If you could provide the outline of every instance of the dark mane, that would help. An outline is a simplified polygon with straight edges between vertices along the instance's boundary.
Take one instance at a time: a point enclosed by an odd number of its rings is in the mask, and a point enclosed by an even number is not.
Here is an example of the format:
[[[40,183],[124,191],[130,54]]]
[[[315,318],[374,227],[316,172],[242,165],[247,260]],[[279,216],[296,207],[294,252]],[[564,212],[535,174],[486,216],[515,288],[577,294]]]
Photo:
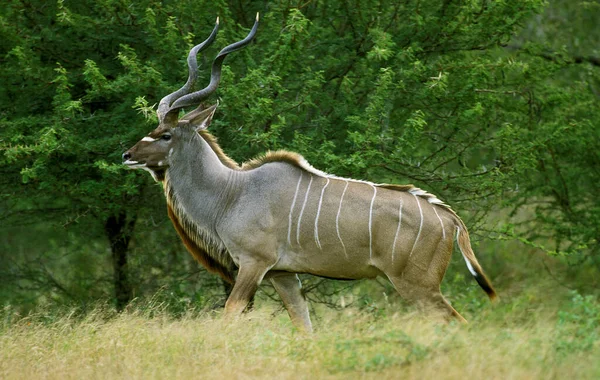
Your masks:
[[[233,270],[226,267],[214,259],[203,249],[196,244],[187,234],[173,211],[172,207],[169,204],[168,209],[168,215],[172,222],[177,233],[185,246],[195,259],[206,268],[209,272],[217,274],[226,281],[231,284],[234,284],[235,280]]]
[[[272,162],[284,162],[319,175],[326,175],[326,173],[321,172],[309,165],[307,161],[299,154],[293,152],[282,150],[276,151],[269,151],[261,155],[243,163],[241,169],[244,170],[251,170]]]
[[[234,160],[225,154],[217,142],[217,138],[205,130],[203,130],[198,132],[201,137],[208,143],[210,147],[217,155],[220,161],[227,167],[234,170],[241,170],[240,165]]]

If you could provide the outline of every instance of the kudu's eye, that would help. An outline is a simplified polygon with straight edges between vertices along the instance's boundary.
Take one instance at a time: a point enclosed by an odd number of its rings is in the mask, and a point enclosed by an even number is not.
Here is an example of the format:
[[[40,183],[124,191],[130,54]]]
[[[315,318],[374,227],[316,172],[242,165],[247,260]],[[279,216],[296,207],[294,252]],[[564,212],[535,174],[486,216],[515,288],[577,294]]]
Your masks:
[[[171,139],[171,135],[169,134],[163,134],[161,137],[162,140],[169,141]]]

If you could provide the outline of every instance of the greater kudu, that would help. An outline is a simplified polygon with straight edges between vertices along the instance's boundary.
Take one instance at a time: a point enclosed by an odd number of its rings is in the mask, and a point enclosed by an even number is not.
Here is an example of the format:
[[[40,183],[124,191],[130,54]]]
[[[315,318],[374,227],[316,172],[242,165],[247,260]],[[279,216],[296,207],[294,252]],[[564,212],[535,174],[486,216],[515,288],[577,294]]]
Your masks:
[[[271,152],[240,166],[226,156],[207,130],[217,106],[199,107],[178,119],[180,108],[199,104],[216,90],[220,77],[222,62],[226,55],[247,45],[254,38],[259,18],[246,38],[221,50],[213,62],[210,86],[196,92],[190,92],[197,78],[196,54],[213,41],[218,28],[218,22],[209,38],[191,50],[188,57],[189,77],[184,87],[162,99],[157,110],[160,123],[156,129],[123,154],[124,165],[149,171],[155,180],[162,183],[167,201],[168,212],[177,232],[190,252],[209,270],[217,273],[235,285],[225,305],[226,315],[236,315],[242,312],[264,278],[268,278],[281,297],[293,322],[299,327],[308,330],[312,329],[306,301],[302,293],[298,273],[341,279],[373,278],[380,275],[388,278],[403,298],[440,310],[444,315],[464,320],[446,301],[440,292],[440,285],[451,256],[455,236],[468,269],[492,300],[496,295],[471,249],[469,235],[463,222],[448,206],[431,194],[410,185],[379,184],[329,175],[312,167],[299,154],[283,151]]]

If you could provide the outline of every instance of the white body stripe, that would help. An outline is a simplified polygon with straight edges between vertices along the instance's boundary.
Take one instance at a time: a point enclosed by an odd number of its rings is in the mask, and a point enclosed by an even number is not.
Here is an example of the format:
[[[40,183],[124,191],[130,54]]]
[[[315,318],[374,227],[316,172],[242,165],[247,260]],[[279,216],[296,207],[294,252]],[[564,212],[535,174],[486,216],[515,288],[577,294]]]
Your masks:
[[[442,229],[443,236],[442,237],[443,239],[447,238],[445,236],[445,230],[443,222],[437,211],[435,206],[432,206],[434,211],[440,222]]]
[[[293,200],[291,206],[289,215],[288,236],[288,243],[291,247],[291,236],[292,220],[292,216],[293,212],[296,202],[298,193],[302,178],[303,178],[303,172],[301,171],[300,175],[295,192]]]
[[[399,218],[398,224],[393,243],[392,248],[392,255],[391,253],[392,259],[392,263],[394,262],[395,252],[395,248],[401,227],[402,214],[403,202],[402,198],[400,198],[400,202],[398,216],[398,220]]]
[[[346,191],[349,185],[349,181],[345,181],[346,183],[340,199],[340,201],[336,217],[336,230],[338,238],[343,248],[345,256],[348,257],[347,253],[346,248],[343,242],[340,234],[339,223],[339,219],[341,211],[343,199]]]
[[[458,244],[460,250],[462,255],[471,274],[475,277],[479,276],[478,275],[476,271],[474,269],[471,263],[462,250],[460,246],[460,244]],[[456,236],[457,244],[460,231],[460,227],[457,226],[457,231]]]
[[[320,196],[317,212],[315,220],[314,232],[314,236],[315,240],[317,246],[321,249],[321,246],[319,238],[318,229],[318,222],[320,214],[322,203],[323,197],[325,190],[329,184],[330,180],[327,177],[327,181],[322,190]]]
[[[422,209],[420,204],[419,199],[415,193],[411,192],[412,195],[414,196],[418,206],[420,214],[420,224],[418,233],[410,253],[409,256],[409,258],[412,254],[415,248],[421,233],[422,228],[423,224],[423,214]]]
[[[313,178],[313,177],[311,173],[310,179],[305,195],[303,204],[298,218],[297,227],[297,232],[296,234],[297,242],[300,246],[299,236],[300,238],[300,233],[301,221],[302,217],[307,201],[311,185],[312,184]]]
[[[141,141],[149,142],[153,142],[157,140],[157,139],[147,136],[143,137]]]
[[[370,258],[372,258],[372,224],[373,206],[377,192],[377,188],[375,186],[371,185],[374,191],[372,199],[370,204],[369,219],[369,238]]]

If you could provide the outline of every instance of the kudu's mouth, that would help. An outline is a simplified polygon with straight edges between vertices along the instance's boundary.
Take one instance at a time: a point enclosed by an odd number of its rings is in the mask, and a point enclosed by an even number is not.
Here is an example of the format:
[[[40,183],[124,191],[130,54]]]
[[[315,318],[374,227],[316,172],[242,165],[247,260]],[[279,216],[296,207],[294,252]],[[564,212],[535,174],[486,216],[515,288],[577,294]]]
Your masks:
[[[123,161],[123,164],[132,169],[138,168],[142,168],[147,166],[147,162],[141,162],[132,159],[132,154],[128,151],[124,153],[123,153],[122,157]]]
[[[129,160],[124,161],[123,164],[132,169],[139,168],[147,167],[147,163],[141,163],[137,161],[131,160],[127,159]]]

